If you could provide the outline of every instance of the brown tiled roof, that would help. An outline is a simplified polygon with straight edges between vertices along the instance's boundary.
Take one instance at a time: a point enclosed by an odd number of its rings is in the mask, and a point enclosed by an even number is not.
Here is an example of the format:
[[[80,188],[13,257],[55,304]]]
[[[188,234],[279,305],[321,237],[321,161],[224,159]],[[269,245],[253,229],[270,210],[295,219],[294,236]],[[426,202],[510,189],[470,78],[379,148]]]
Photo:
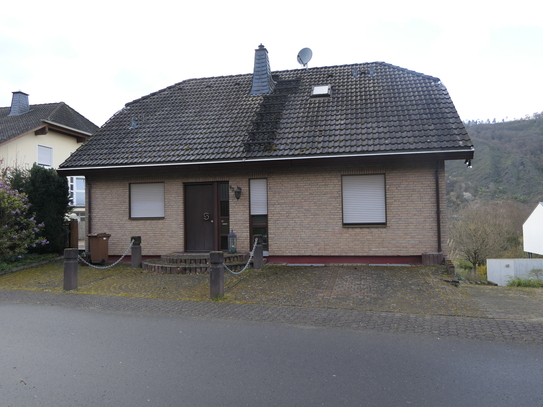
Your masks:
[[[58,103],[38,104],[30,105],[30,110],[26,113],[9,117],[10,107],[0,107],[0,143],[4,142],[32,130],[43,126],[45,121],[54,123],[90,134],[94,133],[99,128],[83,116],[64,103],[60,102]]]
[[[381,62],[272,72],[276,85],[271,95],[250,95],[253,74],[187,80],[129,103],[106,123],[84,146],[76,151],[61,167],[65,168],[187,163],[329,156],[471,150],[472,144],[447,91],[439,79]],[[331,85],[330,97],[312,97],[313,86]]]

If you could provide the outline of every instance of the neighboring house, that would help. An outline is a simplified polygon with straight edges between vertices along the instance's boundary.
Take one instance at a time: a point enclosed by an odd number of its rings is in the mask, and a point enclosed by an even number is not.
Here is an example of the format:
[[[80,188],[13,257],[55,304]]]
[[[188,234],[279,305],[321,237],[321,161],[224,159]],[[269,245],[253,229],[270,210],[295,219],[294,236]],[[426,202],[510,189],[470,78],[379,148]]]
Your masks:
[[[536,254],[543,255],[543,202],[540,202],[527,219],[523,225],[523,244],[525,252]]]
[[[10,107],[0,107],[0,167],[14,167],[30,169],[34,163],[47,168],[57,168],[64,161],[96,131],[98,127],[63,102],[43,104],[30,105],[28,95],[22,91],[13,92],[12,103]],[[81,176],[68,177],[72,194],[72,202],[76,209],[79,217],[84,216],[85,192],[85,179]]]
[[[446,89],[439,79],[381,62],[271,72],[266,48],[261,46],[256,50],[253,74],[187,80],[131,102],[109,120],[91,139],[60,166],[59,172],[71,176],[86,176],[87,182],[88,233],[110,233],[109,252],[113,255],[123,254],[132,236],[142,236],[143,255],[159,255],[175,252],[196,252],[227,249],[229,231],[233,229],[237,235],[238,251],[249,251],[255,234],[264,234],[268,261],[295,263],[420,263],[424,253],[446,253],[446,236],[444,160],[472,160],[474,147]]]

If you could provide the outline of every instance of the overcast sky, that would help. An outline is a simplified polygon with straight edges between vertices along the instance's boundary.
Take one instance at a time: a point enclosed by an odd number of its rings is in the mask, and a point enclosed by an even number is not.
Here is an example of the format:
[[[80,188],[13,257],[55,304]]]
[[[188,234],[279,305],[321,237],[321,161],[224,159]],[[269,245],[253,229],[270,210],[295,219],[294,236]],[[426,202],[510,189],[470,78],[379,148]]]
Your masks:
[[[440,78],[447,88],[463,120],[521,118],[528,114],[543,111],[543,5],[540,0],[460,0],[444,2],[413,0],[332,1],[258,0],[208,1],[102,1],[27,0],[10,1],[3,5],[0,15],[0,106],[10,106],[12,92],[20,90],[29,94],[31,104],[63,101],[95,123],[101,125],[128,102],[186,79],[192,78],[252,73],[255,48],[262,42],[268,50],[272,70],[301,69],[295,58],[299,50],[307,46],[314,52],[310,67],[382,61]]]

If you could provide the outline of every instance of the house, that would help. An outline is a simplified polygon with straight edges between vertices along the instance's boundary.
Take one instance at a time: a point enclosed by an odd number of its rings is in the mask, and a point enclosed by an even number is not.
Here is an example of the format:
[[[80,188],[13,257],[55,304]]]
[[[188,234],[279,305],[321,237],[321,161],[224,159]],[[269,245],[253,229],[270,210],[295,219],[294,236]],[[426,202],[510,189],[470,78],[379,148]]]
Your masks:
[[[540,202],[527,219],[523,225],[523,240],[524,252],[543,255],[543,202]]]
[[[98,128],[97,126],[63,102],[30,105],[28,94],[18,91],[13,93],[11,107],[0,107],[0,168],[13,167],[30,169],[34,163],[47,168],[56,168],[90,137]],[[85,189],[85,179],[81,176],[73,176],[68,179],[72,193],[72,203],[80,217],[84,217]]]
[[[228,233],[233,230],[237,234],[238,251],[250,251],[255,233],[264,235],[265,252],[270,262],[309,263],[420,263],[425,253],[438,253],[435,259],[446,253],[445,183],[444,160],[471,160],[474,154],[473,145],[444,85],[437,78],[381,62],[298,69],[271,72],[267,48],[261,45],[256,49],[253,73],[186,80],[128,103],[105,124],[86,144],[67,159],[59,168],[60,173],[71,176],[86,176],[87,182],[88,233],[110,233],[109,254],[119,255],[124,252],[132,236],[142,236],[143,255],[161,255],[174,252],[200,252],[228,249]]]

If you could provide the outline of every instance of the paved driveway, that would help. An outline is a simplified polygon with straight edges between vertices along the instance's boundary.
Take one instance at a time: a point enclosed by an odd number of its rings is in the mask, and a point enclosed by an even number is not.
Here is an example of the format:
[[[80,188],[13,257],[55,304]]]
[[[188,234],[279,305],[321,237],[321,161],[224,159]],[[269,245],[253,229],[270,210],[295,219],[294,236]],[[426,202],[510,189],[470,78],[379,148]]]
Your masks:
[[[486,317],[497,319],[520,320],[536,322],[543,322],[543,289],[538,288],[498,287],[489,286],[469,285],[464,285],[460,288],[468,294],[476,306]]]

